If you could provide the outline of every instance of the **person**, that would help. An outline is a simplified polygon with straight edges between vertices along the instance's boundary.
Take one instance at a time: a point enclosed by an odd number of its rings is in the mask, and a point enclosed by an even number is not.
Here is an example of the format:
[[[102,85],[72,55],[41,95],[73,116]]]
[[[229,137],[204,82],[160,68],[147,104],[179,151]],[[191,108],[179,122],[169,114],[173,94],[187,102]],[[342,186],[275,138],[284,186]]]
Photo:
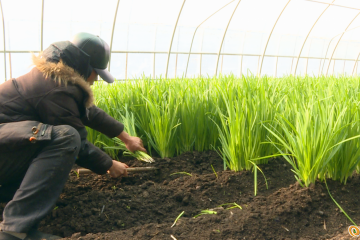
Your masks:
[[[117,137],[124,142],[129,151],[133,152],[137,150],[146,151],[140,138],[130,136],[124,130],[123,124],[119,122],[94,105],[94,97],[90,87],[99,76],[108,83],[114,82],[114,78],[106,69],[109,61],[110,51],[106,42],[98,36],[87,33],[80,33],[75,35],[72,41],[62,41],[54,43],[37,56],[33,56],[34,67],[28,73],[17,78],[6,81],[0,85],[0,196],[9,200],[3,211],[3,219],[0,225],[0,240],[35,239],[57,239],[61,237],[43,233],[37,230],[38,224],[53,208],[65,184],[74,163],[82,167],[87,168],[98,174],[104,174],[108,172],[114,178],[127,175],[126,164],[116,161],[86,140],[87,136],[86,126],[102,133],[110,138]]]

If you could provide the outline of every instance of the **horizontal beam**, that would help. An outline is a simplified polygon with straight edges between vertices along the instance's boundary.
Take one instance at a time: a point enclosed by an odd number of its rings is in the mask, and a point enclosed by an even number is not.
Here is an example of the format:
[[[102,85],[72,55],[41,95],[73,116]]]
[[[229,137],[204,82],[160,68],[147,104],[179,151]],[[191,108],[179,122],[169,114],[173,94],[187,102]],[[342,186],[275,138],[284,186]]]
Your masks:
[[[31,51],[27,50],[29,51],[22,50],[16,51],[18,50],[5,50],[7,51],[0,50],[0,53],[5,53],[3,52],[8,53],[37,53],[42,52],[38,50],[34,51]]]
[[[166,54],[169,52],[162,51],[164,52],[146,51],[112,51],[112,53],[120,53],[141,54]],[[231,53],[223,53],[222,51],[221,55],[232,56],[251,56],[256,57],[263,56],[260,54],[251,54]],[[26,51],[18,50],[20,51],[12,50],[6,50],[5,53],[38,53],[41,51]],[[219,53],[211,52],[191,52],[191,55],[216,55]],[[264,57],[270,57],[289,58],[297,58],[298,56],[277,55],[264,55]],[[316,57],[308,57],[302,56],[299,58],[308,59],[324,59],[326,58]],[[331,59],[333,60],[354,61],[355,61],[355,59],[335,58]],[[177,52],[173,51],[175,52],[171,52],[171,54],[189,54],[189,52]],[[5,52],[0,50],[0,54]]]

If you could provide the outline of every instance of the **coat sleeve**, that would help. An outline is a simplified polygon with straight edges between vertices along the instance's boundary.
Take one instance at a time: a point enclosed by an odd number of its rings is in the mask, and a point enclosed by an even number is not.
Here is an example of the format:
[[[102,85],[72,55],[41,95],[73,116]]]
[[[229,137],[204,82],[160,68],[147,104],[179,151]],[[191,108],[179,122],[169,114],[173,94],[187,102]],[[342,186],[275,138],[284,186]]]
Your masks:
[[[36,104],[35,108],[42,122],[53,125],[69,125],[78,130],[81,138],[81,148],[76,163],[80,166],[87,168],[98,174],[104,174],[112,165],[112,158],[105,153],[103,151],[86,140],[87,136],[87,132],[85,127],[81,120],[81,117],[78,104],[72,96],[63,91],[54,91],[50,94],[49,94]]]
[[[84,124],[85,125],[91,128],[104,134],[110,138],[117,137],[124,129],[124,125],[116,120],[101,109],[95,106],[93,106],[89,108],[88,107],[86,115],[81,119]]]

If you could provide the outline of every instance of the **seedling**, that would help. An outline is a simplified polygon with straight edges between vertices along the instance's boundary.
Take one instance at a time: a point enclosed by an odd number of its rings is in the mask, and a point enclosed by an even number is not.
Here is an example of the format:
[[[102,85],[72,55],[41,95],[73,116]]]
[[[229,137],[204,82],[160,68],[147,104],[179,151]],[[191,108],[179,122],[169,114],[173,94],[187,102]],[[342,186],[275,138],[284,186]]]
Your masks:
[[[115,193],[117,188],[115,185],[112,187],[111,187]]]
[[[266,186],[267,190],[268,189],[268,185],[267,180],[263,172],[257,165],[257,164],[250,160],[249,161],[252,165],[253,163],[254,169],[253,167],[254,173],[254,196],[258,195],[257,194],[257,170],[259,170],[262,174],[265,180]]]
[[[192,174],[185,172],[175,172],[177,173],[173,173],[168,176],[171,176],[177,174],[182,174],[190,176],[192,176]]]
[[[333,201],[343,213],[349,220],[350,221],[356,226],[357,226],[356,224],[348,215],[343,209],[337,202],[333,197],[331,194],[326,182],[326,178],[325,180],[325,184],[328,192],[330,196]]]
[[[201,213],[193,217],[194,218],[196,218],[201,215],[208,214],[217,214],[217,212],[216,211],[208,210],[202,210]]]
[[[77,175],[77,178],[79,178],[79,174],[76,170],[72,171]]]
[[[99,216],[104,212],[105,206],[104,204],[102,208],[102,209],[99,215]]]
[[[219,205],[219,207],[231,205],[233,206],[226,208],[226,210],[231,210],[229,209],[237,208],[242,209],[242,207],[236,203],[235,202],[233,203],[227,203]]]
[[[183,212],[179,214],[177,218],[175,220],[172,226],[171,227],[172,229],[173,225],[174,227],[180,217],[184,214],[185,211],[183,211]]]
[[[212,169],[216,177],[217,179],[218,177],[218,176],[212,164],[211,165]]]

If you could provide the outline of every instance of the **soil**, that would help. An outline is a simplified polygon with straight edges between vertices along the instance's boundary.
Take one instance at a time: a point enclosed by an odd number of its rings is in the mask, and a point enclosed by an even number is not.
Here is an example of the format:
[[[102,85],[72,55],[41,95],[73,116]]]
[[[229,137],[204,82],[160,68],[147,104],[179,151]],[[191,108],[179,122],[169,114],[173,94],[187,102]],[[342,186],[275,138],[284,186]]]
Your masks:
[[[156,163],[148,164],[127,158],[121,159],[131,167],[146,166],[154,166],[160,168],[156,172],[138,173],[122,179],[113,179],[106,175],[101,176],[93,174],[77,176],[73,171],[54,209],[40,224],[41,231],[58,235],[70,239],[86,240],[95,239],[174,239],[289,239],[351,239],[347,229],[352,224],[332,200],[324,183],[319,182],[307,188],[301,187],[296,181],[289,165],[282,159],[271,159],[267,165],[259,165],[267,179],[268,189],[262,175],[258,172],[257,196],[254,196],[254,176],[252,172],[246,171],[241,172],[223,171],[222,159],[213,151],[205,152],[188,152],[177,157],[164,159],[156,158]],[[360,184],[360,175],[353,175],[345,185],[330,180],[326,181],[332,195],[345,211],[356,223],[360,223],[360,208],[357,189]],[[203,210],[210,210],[212,214],[204,214],[194,218]],[[174,220],[184,212],[173,227]],[[0,203],[1,212],[6,203]]]

